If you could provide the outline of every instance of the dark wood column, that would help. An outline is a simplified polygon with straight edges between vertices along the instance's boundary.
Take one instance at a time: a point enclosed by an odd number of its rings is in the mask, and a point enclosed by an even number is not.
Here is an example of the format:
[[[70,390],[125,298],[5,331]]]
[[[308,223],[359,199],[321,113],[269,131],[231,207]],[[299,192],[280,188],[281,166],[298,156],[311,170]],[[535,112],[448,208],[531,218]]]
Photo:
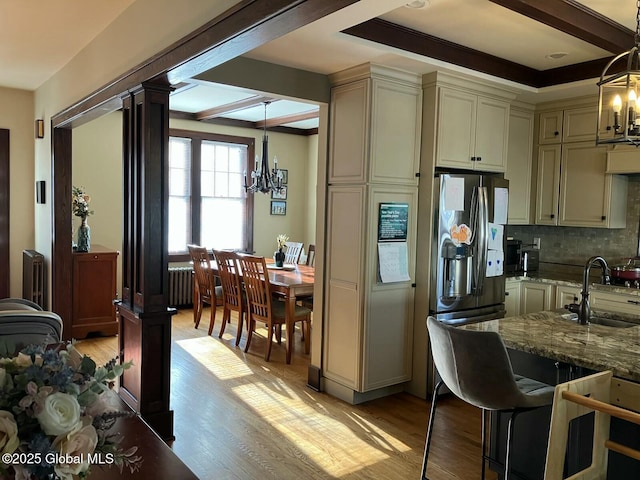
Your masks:
[[[118,307],[119,326],[119,347],[122,362],[132,360],[135,366],[125,371],[121,380],[120,395],[134,410],[138,411],[154,430],[164,439],[173,439],[173,412],[170,407],[171,315],[176,311],[168,307],[168,183],[169,85],[157,83],[144,83],[123,98],[123,174],[124,190],[122,302]]]
[[[0,298],[10,297],[10,260],[9,245],[10,223],[10,154],[9,141],[10,137],[8,129],[0,129],[0,264],[5,266],[0,274]]]

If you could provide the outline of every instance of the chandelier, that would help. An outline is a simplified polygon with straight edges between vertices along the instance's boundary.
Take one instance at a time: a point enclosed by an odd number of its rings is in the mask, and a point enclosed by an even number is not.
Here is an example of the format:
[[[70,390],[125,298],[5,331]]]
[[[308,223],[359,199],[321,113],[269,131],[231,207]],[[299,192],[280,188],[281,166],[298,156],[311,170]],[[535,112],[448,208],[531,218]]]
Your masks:
[[[274,168],[270,170],[268,159],[267,113],[267,107],[270,102],[264,102],[264,128],[262,144],[262,158],[260,162],[257,154],[255,160],[254,169],[251,173],[251,185],[247,185],[247,175],[245,170],[244,175],[244,188],[247,193],[253,193],[257,192],[268,193],[272,191],[280,192],[283,187],[283,172],[277,168],[277,157],[274,156]]]
[[[614,58],[607,64],[602,73],[599,82],[598,114],[596,136],[596,144],[615,144],[620,143],[640,146],[640,64],[639,60],[640,38],[640,0],[637,0],[636,29],[634,40],[635,46],[628,51],[620,54]],[[613,73],[608,72],[614,64],[626,57],[626,70],[619,72],[612,68]]]

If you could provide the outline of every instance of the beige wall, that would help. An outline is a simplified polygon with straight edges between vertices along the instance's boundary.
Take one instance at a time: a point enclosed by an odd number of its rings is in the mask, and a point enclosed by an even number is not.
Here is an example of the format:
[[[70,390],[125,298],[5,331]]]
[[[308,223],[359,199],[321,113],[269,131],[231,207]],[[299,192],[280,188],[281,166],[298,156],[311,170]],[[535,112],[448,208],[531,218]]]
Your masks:
[[[91,196],[91,209],[95,212],[88,220],[91,227],[91,244],[100,244],[119,251],[122,244],[122,118],[120,112],[114,112],[75,129],[73,133],[73,185],[82,185]],[[287,233],[292,240],[302,241],[307,245],[315,242],[315,187],[317,172],[317,135],[310,137],[269,132],[269,154],[278,156],[280,167],[289,170],[289,184],[287,203],[287,214],[283,216],[270,216],[270,195],[255,194],[254,227],[254,249],[258,255],[271,256],[276,248],[275,238],[280,233]],[[262,131],[254,129],[220,126],[199,122],[171,119],[170,128],[211,132],[255,138],[258,155],[261,151]],[[80,219],[73,217],[74,236]],[[121,263],[117,274],[121,278]],[[118,288],[122,285],[119,279]]]
[[[91,245],[98,244],[117,251],[122,251],[122,220],[123,206],[122,183],[122,112],[112,112],[73,130],[72,153],[73,186],[82,186],[91,197],[90,208],[95,213],[87,218],[91,229]],[[121,257],[118,256],[118,278],[117,287],[119,297],[121,293]],[[80,221],[80,217],[73,217],[73,237],[75,242]]]
[[[33,115],[34,101],[33,92],[29,91],[5,88],[0,88],[0,128],[10,130],[10,236],[9,240],[10,248],[10,296],[15,297],[22,297],[22,251],[26,249],[33,249],[35,245],[34,228],[35,185],[33,160],[34,152],[34,142],[42,143],[47,140],[35,140],[34,125],[35,119]],[[47,183],[47,191],[51,187]],[[5,269],[3,264],[0,268]]]
[[[30,126],[26,131],[33,136],[33,122],[35,118],[44,118],[47,132],[45,139],[35,143],[35,180],[44,180],[50,185],[51,177],[51,142],[50,123],[51,117],[77,102],[106,83],[128,71],[223,12],[235,4],[237,0],[221,0],[214,2],[205,2],[198,0],[137,0],[73,59],[35,91],[35,108],[30,109]],[[50,189],[47,188],[47,205],[35,205],[35,247],[51,261],[51,212]],[[27,162],[32,170],[34,163],[30,158]],[[31,174],[31,184],[34,179]]]

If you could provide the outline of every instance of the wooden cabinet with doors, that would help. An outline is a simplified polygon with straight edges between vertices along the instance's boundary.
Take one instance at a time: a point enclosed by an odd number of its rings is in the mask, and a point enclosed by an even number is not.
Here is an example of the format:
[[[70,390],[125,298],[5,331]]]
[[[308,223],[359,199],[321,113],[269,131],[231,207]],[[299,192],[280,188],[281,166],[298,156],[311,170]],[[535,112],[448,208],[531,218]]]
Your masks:
[[[118,252],[99,245],[92,245],[90,253],[73,252],[73,279],[72,338],[84,338],[90,334],[111,335],[117,335],[118,329],[115,307],[113,303],[117,295],[117,282],[116,277]]]
[[[502,172],[506,170],[510,106],[508,102],[496,98],[484,96],[441,86],[438,97],[438,109],[436,166]]]
[[[521,295],[520,314],[534,313],[537,312],[551,309],[555,303],[555,284],[527,281],[522,281],[520,295]]]
[[[606,174],[607,160],[607,146],[595,146],[591,141],[539,146],[537,167],[536,224],[582,227],[623,228],[626,223],[627,178],[619,175]]]
[[[541,112],[539,116],[539,132],[538,141],[539,145],[543,145],[572,142],[590,141],[595,140],[597,124],[597,105],[592,106],[569,108],[560,110]],[[603,126],[604,130],[606,133],[606,126]]]
[[[400,203],[408,206],[407,231],[407,272],[410,278],[415,276],[418,181],[422,111],[422,93],[419,76],[405,72],[369,64],[334,74],[332,78],[327,207],[325,286],[323,329],[324,334],[322,368],[325,391],[351,403],[358,403],[397,391],[401,385],[412,379],[412,332],[414,315],[414,286],[410,280],[387,283],[380,282],[378,270],[378,211],[382,203]]]

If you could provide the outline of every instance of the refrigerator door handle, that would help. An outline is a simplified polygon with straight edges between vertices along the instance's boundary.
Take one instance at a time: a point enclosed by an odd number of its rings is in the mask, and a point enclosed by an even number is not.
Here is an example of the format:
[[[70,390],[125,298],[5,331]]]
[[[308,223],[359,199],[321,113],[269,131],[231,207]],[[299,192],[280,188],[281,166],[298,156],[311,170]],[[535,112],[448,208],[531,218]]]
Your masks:
[[[478,296],[482,295],[484,284],[484,280],[486,276],[487,251],[488,245],[488,202],[487,187],[478,187],[478,223],[477,262],[476,269],[477,273],[476,292]]]

